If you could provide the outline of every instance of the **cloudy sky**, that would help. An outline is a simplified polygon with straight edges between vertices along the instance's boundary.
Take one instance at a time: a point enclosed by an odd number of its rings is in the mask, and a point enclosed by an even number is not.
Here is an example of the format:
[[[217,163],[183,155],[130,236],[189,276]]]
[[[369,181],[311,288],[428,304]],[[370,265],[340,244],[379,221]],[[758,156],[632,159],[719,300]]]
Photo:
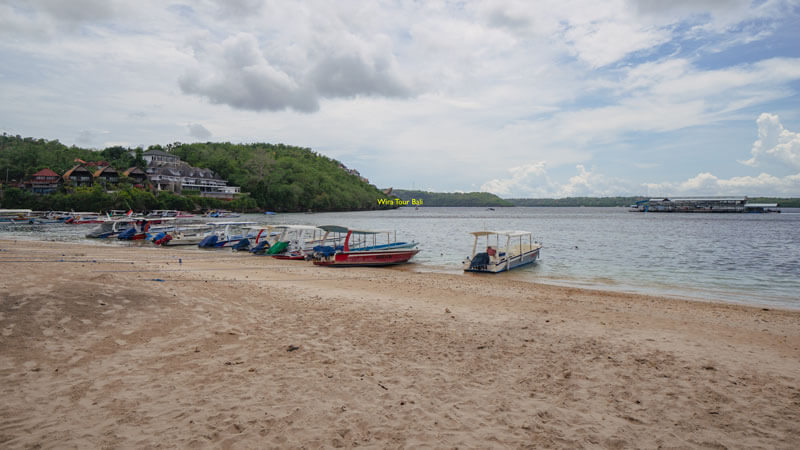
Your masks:
[[[188,2],[93,0],[0,0],[0,131],[95,148],[203,141],[270,142],[309,147],[358,169],[377,186],[452,191],[490,191],[505,197],[557,197],[587,195],[767,195],[800,196],[800,0],[712,0],[376,1],[203,0]]]

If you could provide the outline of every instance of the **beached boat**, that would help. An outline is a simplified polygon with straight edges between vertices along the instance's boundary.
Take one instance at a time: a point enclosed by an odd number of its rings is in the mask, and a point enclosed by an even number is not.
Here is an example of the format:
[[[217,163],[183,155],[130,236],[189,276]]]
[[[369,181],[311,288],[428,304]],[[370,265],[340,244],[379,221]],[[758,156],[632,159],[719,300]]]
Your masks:
[[[29,209],[0,209],[0,223],[12,223],[16,224],[25,223],[33,223],[33,219],[32,215],[33,211]]]
[[[173,227],[151,237],[151,239],[156,245],[171,246],[198,245],[202,240],[208,236],[213,227],[203,224],[196,225],[185,225]]]
[[[470,233],[474,236],[472,255],[464,261],[464,271],[473,272],[499,273],[523,266],[535,262],[539,255],[542,244],[533,240],[531,232],[521,231],[478,231]],[[483,245],[477,245],[485,238],[485,251],[478,252],[479,248],[484,249]]]
[[[313,259],[314,264],[328,266],[385,266],[406,263],[419,252],[416,242],[397,242],[395,231],[353,230],[343,226],[319,226],[325,233],[322,239],[326,242],[330,239],[336,242],[342,242],[342,245],[319,245],[314,248]]]
[[[144,240],[149,239],[156,234],[163,232],[171,228],[171,226],[154,227],[153,225],[175,220],[174,218],[166,218],[152,219],[140,218],[133,220],[132,226],[119,233],[116,237],[120,240]]]
[[[305,225],[270,225],[265,227],[250,227],[256,234],[254,245],[250,250],[253,254],[264,255],[269,255],[277,259],[301,260],[310,259],[314,248],[326,242],[323,238],[325,231],[315,226]],[[329,243],[333,244],[332,239]]]
[[[75,212],[73,216],[65,220],[64,223],[71,224],[88,224],[101,223],[108,219],[106,216],[97,213],[89,212]]]
[[[230,247],[239,243],[239,241],[252,239],[256,237],[256,233],[250,230],[250,227],[258,224],[255,222],[208,222],[207,225],[211,226],[212,230],[197,244],[201,248],[213,248]]]
[[[118,236],[122,232],[134,226],[134,223],[137,219],[126,217],[118,217],[108,219],[102,222],[95,228],[89,231],[85,236],[88,238],[104,239]]]

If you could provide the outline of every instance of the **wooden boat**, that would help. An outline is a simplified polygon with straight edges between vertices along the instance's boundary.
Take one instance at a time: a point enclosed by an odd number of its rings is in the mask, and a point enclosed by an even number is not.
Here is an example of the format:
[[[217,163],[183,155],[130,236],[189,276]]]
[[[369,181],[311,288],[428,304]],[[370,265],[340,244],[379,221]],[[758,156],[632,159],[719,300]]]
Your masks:
[[[419,252],[416,242],[396,242],[396,232],[389,231],[354,230],[344,227],[343,226],[319,226],[326,232],[322,239],[327,242],[331,235],[344,235],[341,246],[337,245],[321,245],[314,248],[313,263],[317,265],[330,266],[385,266],[406,263]],[[340,242],[337,237],[332,237],[333,242]]]
[[[209,222],[206,224],[214,228],[198,243],[198,247],[203,248],[213,248],[230,247],[238,243],[244,239],[252,239],[256,237],[255,233],[249,230],[249,227],[258,224],[255,222]]]
[[[256,233],[255,244],[250,253],[271,256],[276,259],[299,260],[311,259],[314,247],[321,245],[325,242],[323,239],[325,231],[316,226],[304,225],[271,225],[264,227],[249,227]]]
[[[478,231],[470,233],[474,236],[472,255],[464,261],[464,271],[473,272],[497,273],[506,271],[535,262],[542,246],[541,242],[534,241],[530,232],[522,231]],[[485,238],[486,246],[478,246],[480,238]],[[486,250],[478,252],[479,247]]]
[[[163,232],[163,235],[154,235],[151,239],[156,245],[169,246],[198,245],[209,233],[213,228],[208,225],[199,224],[197,225],[190,225],[176,226]]]
[[[5,223],[22,224],[33,223],[32,213],[33,211],[29,209],[0,209],[0,223]]]
[[[154,235],[169,229],[171,227],[153,227],[154,224],[160,224],[169,221],[176,220],[173,218],[166,218],[152,219],[141,218],[133,220],[132,226],[119,233],[116,239],[123,240],[144,240],[149,239]]]

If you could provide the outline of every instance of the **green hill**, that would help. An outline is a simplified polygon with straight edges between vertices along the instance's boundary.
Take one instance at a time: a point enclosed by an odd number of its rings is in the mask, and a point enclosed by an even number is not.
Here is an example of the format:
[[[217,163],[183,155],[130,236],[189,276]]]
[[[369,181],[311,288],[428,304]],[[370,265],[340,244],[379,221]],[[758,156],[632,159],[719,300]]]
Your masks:
[[[379,209],[378,198],[387,198],[380,190],[346,168],[339,162],[308,149],[280,144],[257,143],[253,144],[209,143],[188,144],[175,143],[164,146],[152,146],[147,149],[158,149],[175,155],[195,167],[209,168],[233,185],[240,186],[242,191],[247,193],[233,202],[232,206],[239,209],[280,211],[326,211]],[[42,168],[49,168],[61,174],[75,165],[76,158],[88,162],[104,160],[120,171],[135,165],[144,166],[144,161],[137,157],[143,149],[136,149],[135,156],[131,156],[131,148],[111,147],[99,151],[64,145],[58,141],[11,136],[4,133],[0,138],[0,168],[7,169],[9,181],[23,181]],[[72,206],[71,198],[63,198],[89,189],[79,188],[68,192],[33,197],[25,192],[8,191],[13,193],[13,206],[6,197],[3,202],[3,207],[31,207],[35,209],[63,209],[57,206]],[[184,198],[191,197],[193,202],[179,201],[182,205],[192,207],[220,207],[217,202],[190,196],[178,196],[161,192],[157,197]],[[100,201],[101,193],[95,193],[94,198],[102,204],[90,209],[98,210],[107,205],[125,207],[126,201],[106,196]],[[136,201],[138,207],[152,209],[165,205],[149,200]],[[133,196],[140,196],[123,183],[119,188]],[[6,173],[2,173],[2,181],[6,180]],[[88,201],[81,201],[81,205],[85,207]],[[54,196],[62,196],[57,203]]]
[[[485,192],[455,193],[441,193],[416,190],[409,190],[395,189],[391,194],[404,201],[421,200],[423,206],[427,206],[436,207],[440,206],[467,207],[499,207],[514,206],[511,202],[504,200],[493,194]]]

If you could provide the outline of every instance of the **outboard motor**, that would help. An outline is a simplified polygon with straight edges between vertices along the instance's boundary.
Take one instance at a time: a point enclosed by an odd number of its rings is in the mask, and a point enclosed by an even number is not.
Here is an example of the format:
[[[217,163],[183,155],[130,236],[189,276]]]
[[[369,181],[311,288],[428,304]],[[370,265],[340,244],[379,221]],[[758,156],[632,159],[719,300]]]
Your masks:
[[[245,238],[243,239],[242,239],[234,245],[232,246],[232,250],[235,251],[248,251],[250,248],[250,243],[249,239]]]
[[[198,245],[198,247],[203,248],[211,248],[216,247],[216,245],[218,241],[218,236],[216,235],[212,235],[205,237]]]
[[[266,253],[270,246],[269,245],[268,241],[264,240],[263,240],[249,250],[252,253],[258,255],[262,255]]]
[[[488,253],[477,253],[470,263],[470,269],[482,270],[486,268],[490,261],[490,257],[489,257]]]
[[[132,227],[127,229],[120,233],[117,237],[120,240],[132,240],[137,231],[135,227]]]

